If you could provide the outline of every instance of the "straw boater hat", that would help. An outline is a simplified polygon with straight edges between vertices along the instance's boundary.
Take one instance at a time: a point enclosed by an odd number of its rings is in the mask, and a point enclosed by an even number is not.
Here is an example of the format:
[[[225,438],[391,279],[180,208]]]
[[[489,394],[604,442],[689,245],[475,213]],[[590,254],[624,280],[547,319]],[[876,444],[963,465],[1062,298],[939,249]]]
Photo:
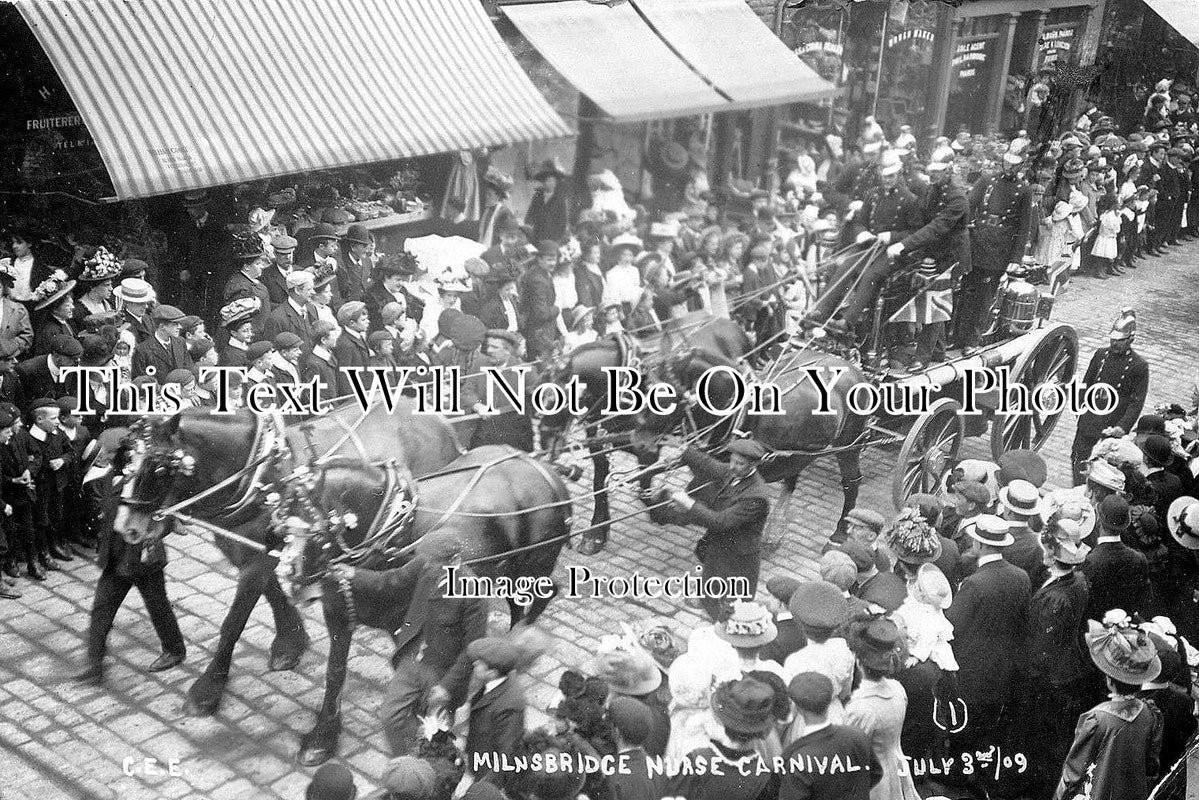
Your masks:
[[[1185,548],[1192,550],[1199,550],[1199,500],[1189,496],[1183,496],[1178,498],[1171,503],[1167,515],[1167,523],[1171,534],[1176,541]]]
[[[149,303],[156,301],[156,294],[153,288],[147,281],[137,278],[124,278],[114,290],[114,295],[126,303]]]
[[[999,491],[999,502],[1002,507],[1010,512],[1019,516],[1028,517],[1037,516],[1040,512],[1040,496],[1035,486],[1027,480],[1014,480]]]
[[[91,258],[86,261],[78,278],[79,283],[100,283],[114,279],[122,273],[123,266],[121,261],[104,247],[99,247]]]
[[[1138,685],[1152,681],[1160,674],[1162,665],[1156,649],[1147,632],[1131,625],[1131,621],[1122,610],[1116,609],[1106,613],[1103,623],[1088,619],[1088,631],[1085,638],[1092,661],[1104,674],[1122,683]]]
[[[1014,543],[1014,539],[1011,533],[1008,521],[991,514],[981,514],[975,520],[975,524],[967,530],[969,535],[981,544],[996,547],[1007,547]]]
[[[733,613],[729,618],[716,626],[715,631],[718,637],[737,648],[752,648],[765,646],[776,639],[778,631],[767,608],[759,603],[735,601],[733,605]]]
[[[261,300],[257,297],[244,297],[232,301],[221,308],[219,313],[221,326],[228,329],[241,324],[258,314],[262,307]]]

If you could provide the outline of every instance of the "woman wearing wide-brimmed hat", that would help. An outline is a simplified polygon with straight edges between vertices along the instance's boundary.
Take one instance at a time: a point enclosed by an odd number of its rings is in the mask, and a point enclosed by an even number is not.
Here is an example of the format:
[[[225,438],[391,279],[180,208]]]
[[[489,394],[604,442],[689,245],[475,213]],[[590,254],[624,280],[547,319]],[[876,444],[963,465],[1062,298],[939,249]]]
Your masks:
[[[1132,621],[1121,609],[1113,609],[1106,614],[1102,623],[1090,619],[1085,639],[1092,663],[1104,674],[1111,697],[1079,716],[1073,742],[1064,763],[1054,800],[1070,800],[1084,793],[1093,800],[1146,800],[1160,771],[1159,752],[1163,725],[1160,712],[1150,703],[1137,696],[1141,685],[1157,678],[1162,668],[1160,657],[1147,632],[1134,626]]]
[[[532,173],[531,177],[542,185],[535,191],[525,218],[525,223],[532,227],[532,241],[552,240],[560,241],[565,238],[570,220],[570,189],[563,183],[569,176],[557,158],[550,158],[541,163]]]
[[[93,257],[85,262],[77,280],[77,294],[74,317],[76,327],[82,330],[84,317],[95,314],[105,314],[115,310],[113,299],[114,281],[122,275],[123,263],[105,248],[99,247]]]
[[[74,338],[76,333],[73,322],[74,310],[74,301],[71,294],[77,282],[69,280],[64,272],[56,271],[33,290],[33,312],[40,317],[35,333],[33,355],[43,355],[50,352],[52,339],[60,335],[66,335]]]

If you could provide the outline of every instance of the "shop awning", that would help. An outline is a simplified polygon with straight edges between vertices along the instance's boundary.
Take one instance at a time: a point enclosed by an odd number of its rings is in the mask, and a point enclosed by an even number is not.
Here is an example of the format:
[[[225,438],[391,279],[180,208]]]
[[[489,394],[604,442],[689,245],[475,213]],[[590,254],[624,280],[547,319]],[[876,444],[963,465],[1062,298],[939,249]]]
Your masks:
[[[672,117],[812,100],[832,96],[836,90],[790,52],[742,0],[633,0],[610,7],[584,0],[539,1],[501,6],[504,12],[556,70],[611,117],[621,122]]]
[[[737,106],[750,107],[814,101],[832,96],[836,90],[834,85],[824,80],[776,37],[744,0],[631,0],[659,34],[677,50],[679,54]]]
[[[530,82],[476,0],[82,0],[53,2],[22,0],[20,10],[48,54],[96,142],[120,199],[188,190],[286,174],[570,135],[571,131]]]
[[[581,92],[586,95],[610,116],[623,122],[704,113],[722,109],[728,102],[700,76],[688,67],[646,24],[635,8],[626,2],[612,7],[578,0],[504,6],[503,11],[550,64]]]
[[[1196,7],[1195,0],[1146,0],[1146,4],[1181,35],[1193,44],[1199,47],[1199,11]]]

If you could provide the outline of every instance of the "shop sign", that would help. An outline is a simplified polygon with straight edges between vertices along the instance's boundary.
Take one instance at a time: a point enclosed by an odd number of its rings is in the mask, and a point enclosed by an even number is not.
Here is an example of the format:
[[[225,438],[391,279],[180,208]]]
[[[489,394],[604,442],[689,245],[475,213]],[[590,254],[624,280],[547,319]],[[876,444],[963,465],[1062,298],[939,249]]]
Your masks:
[[[974,42],[962,43],[957,45],[951,63],[956,70],[959,78],[969,78],[975,76],[978,69],[984,66],[989,54],[988,49],[989,41],[983,40]]]
[[[924,40],[930,43],[934,41],[935,36],[933,31],[922,29],[913,29],[896,34],[888,38],[886,47],[891,48],[903,42],[911,40]]]
[[[62,114],[58,115],[25,119],[24,129],[27,134],[38,137],[53,150],[69,150],[92,147],[93,141],[89,131],[85,127],[82,117],[77,114]]]
[[[1076,32],[1075,27],[1071,27],[1045,31],[1039,40],[1038,49],[1043,63],[1050,63],[1068,56],[1071,49]]]

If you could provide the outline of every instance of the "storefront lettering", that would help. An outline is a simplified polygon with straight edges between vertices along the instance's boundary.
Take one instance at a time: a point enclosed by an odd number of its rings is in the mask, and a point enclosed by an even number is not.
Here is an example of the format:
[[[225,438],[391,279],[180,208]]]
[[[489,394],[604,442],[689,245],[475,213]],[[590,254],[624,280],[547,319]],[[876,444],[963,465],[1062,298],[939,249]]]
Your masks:
[[[957,67],[972,62],[985,62],[989,56],[987,50],[989,42],[985,40],[960,44],[955,49],[955,54],[952,60],[952,66]],[[960,74],[964,77],[969,77],[964,71]],[[974,74],[972,69],[969,74]]]
[[[839,56],[843,54],[843,49],[842,45],[834,42],[809,42],[799,47],[796,52],[801,55],[807,54],[813,52],[827,52]]]
[[[26,126],[27,131],[75,127],[84,125],[81,115],[66,115],[50,117],[27,119]]]
[[[887,47],[890,48],[898,44],[912,39],[921,40],[926,40],[931,43],[934,39],[934,32],[929,30],[919,29],[898,33],[887,40]]]

